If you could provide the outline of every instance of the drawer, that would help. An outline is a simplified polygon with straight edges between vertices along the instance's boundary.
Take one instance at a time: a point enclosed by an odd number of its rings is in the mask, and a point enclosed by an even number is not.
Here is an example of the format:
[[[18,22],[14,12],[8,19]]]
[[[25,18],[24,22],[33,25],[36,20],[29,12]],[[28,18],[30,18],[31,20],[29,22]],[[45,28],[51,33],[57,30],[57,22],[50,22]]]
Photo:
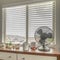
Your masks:
[[[16,54],[12,53],[0,52],[0,60],[16,60]]]
[[[18,60],[57,60],[57,57],[45,56],[34,55],[30,55],[24,54],[26,55],[22,54],[18,54]]]

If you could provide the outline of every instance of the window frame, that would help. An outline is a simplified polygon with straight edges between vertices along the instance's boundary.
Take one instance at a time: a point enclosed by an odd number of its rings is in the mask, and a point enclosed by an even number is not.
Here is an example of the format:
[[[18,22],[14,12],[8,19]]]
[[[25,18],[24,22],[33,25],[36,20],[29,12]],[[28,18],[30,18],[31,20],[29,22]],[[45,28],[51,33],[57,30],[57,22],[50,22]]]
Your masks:
[[[2,12],[2,17],[3,19],[2,19],[2,41],[4,43],[6,42],[6,18],[5,18],[6,17],[5,9],[4,8],[6,8],[8,5],[6,7],[3,7],[3,9],[2,10],[4,10],[4,12]],[[56,33],[55,32],[56,32],[56,28],[55,27],[56,27],[56,19],[55,19],[56,16],[55,16],[56,14],[55,14],[55,6],[53,11],[53,22],[52,23],[53,26],[52,27],[53,27],[53,35],[54,35],[54,38],[53,38],[56,44]],[[29,4],[26,4],[26,41],[28,43],[28,25],[30,25],[28,24],[28,14],[30,13],[28,12],[28,6]],[[55,5],[55,1],[52,1],[54,5]],[[37,4],[37,3],[30,3],[30,4]],[[43,2],[41,4],[46,2]],[[49,1],[50,2],[50,1]],[[19,6],[19,5],[18,5]],[[54,14],[55,14],[55,15]]]

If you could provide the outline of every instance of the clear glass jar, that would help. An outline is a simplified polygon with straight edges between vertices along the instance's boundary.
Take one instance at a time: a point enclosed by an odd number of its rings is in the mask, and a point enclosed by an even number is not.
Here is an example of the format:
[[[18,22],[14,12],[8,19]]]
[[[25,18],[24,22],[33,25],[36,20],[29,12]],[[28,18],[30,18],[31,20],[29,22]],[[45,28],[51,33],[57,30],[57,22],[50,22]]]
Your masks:
[[[29,44],[25,42],[23,44],[23,51],[28,51],[29,49]]]

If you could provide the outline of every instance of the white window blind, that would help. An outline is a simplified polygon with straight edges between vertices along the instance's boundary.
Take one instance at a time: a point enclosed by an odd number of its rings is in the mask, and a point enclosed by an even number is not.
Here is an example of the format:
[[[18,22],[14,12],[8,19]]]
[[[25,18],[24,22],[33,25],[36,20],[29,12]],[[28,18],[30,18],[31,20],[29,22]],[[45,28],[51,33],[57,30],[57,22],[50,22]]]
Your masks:
[[[53,9],[54,5],[52,4],[55,2],[52,1],[50,2],[39,3],[33,4],[29,4],[27,7],[26,5],[18,6],[4,8],[4,14],[5,16],[4,17],[6,21],[6,35],[5,33],[6,37],[6,40],[10,39],[11,40],[15,41],[15,40],[19,41],[22,40],[20,41],[26,40],[27,37],[28,41],[28,42],[33,40],[34,41],[35,41],[34,36],[34,34],[37,28],[41,26],[47,26],[53,30]],[[27,24],[29,26],[26,26],[26,22]]]
[[[26,38],[26,6],[25,5],[23,6],[18,6],[5,8],[6,13],[5,11],[6,15],[6,34],[9,38],[10,36],[12,40],[14,40],[12,38],[15,37],[13,38],[17,40],[23,40],[21,39]],[[18,38],[19,38],[20,39],[18,39]]]
[[[29,29],[28,27],[29,31],[29,40],[33,40],[35,39],[30,39],[34,37],[34,34],[37,28],[41,26],[47,26],[53,30],[53,2],[46,2],[46,3],[32,4],[28,6],[29,18]]]

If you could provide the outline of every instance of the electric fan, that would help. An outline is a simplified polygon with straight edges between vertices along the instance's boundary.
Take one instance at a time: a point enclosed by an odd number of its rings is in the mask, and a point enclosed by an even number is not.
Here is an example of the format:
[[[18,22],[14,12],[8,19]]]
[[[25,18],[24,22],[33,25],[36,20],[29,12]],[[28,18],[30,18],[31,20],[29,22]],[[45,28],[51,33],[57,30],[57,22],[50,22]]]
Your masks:
[[[38,48],[38,50],[43,51],[50,51],[50,47],[49,46],[52,41],[53,43],[53,31],[51,30],[52,29],[46,26],[42,26],[38,28],[37,28],[34,35],[35,39],[40,45]]]

